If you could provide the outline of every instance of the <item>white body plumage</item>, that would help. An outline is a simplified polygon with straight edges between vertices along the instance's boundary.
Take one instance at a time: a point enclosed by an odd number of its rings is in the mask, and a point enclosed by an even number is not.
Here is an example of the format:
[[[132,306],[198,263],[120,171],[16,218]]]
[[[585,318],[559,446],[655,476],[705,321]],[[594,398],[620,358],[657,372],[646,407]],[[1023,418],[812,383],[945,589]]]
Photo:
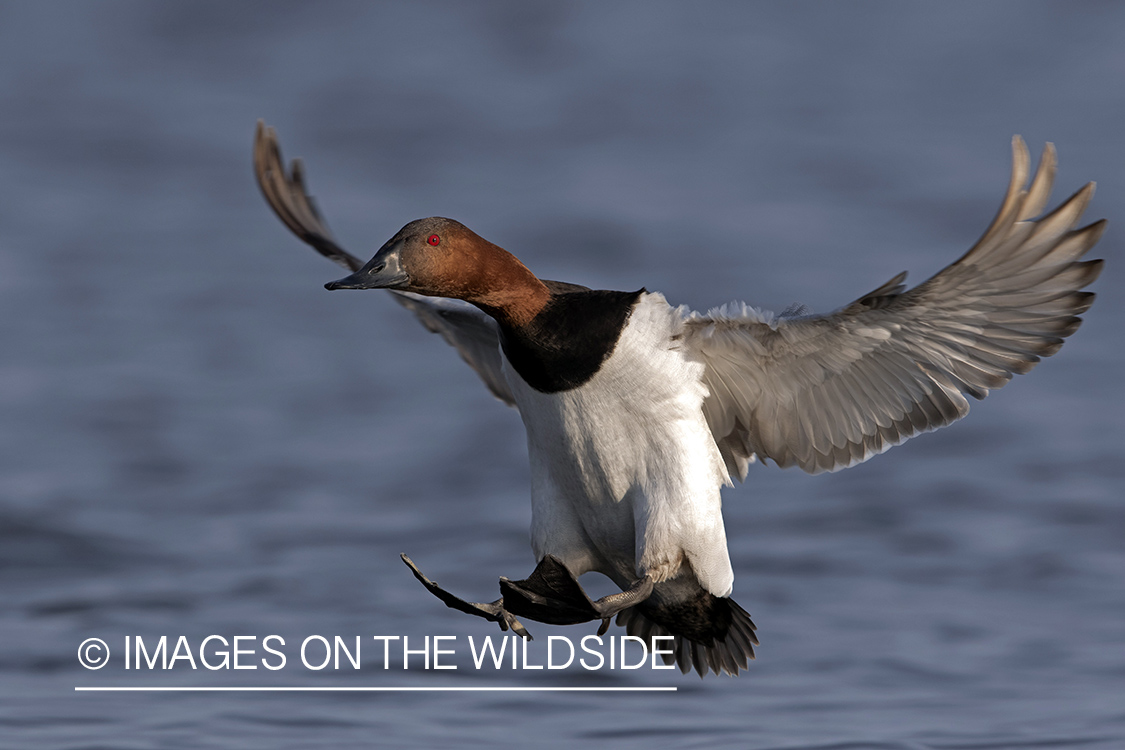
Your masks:
[[[646,574],[658,582],[677,577],[686,561],[701,585],[716,596],[730,595],[733,580],[721,510],[720,487],[729,481],[724,463],[700,406],[708,392],[701,380],[705,365],[689,359],[677,344],[684,320],[681,312],[670,307],[661,294],[642,294],[612,353],[590,381],[575,389],[545,394],[530,387],[504,358],[504,373],[527,430],[532,482],[532,544],[537,560],[550,553],[576,575],[597,570],[624,587]]]

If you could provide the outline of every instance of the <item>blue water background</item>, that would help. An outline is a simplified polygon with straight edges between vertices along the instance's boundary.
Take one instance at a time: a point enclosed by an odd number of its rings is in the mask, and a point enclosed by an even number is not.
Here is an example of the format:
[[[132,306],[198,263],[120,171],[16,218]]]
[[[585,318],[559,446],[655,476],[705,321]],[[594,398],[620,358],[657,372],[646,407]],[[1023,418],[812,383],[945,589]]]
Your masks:
[[[1125,492],[1121,241],[1125,212],[1125,5],[1110,3],[402,3],[38,3],[0,4],[0,748],[297,748],[546,746],[923,749],[1125,747]],[[1100,185],[1088,217],[1112,219],[1097,255],[1110,260],[1086,323],[1058,356],[978,405],[964,422],[842,473],[817,477],[760,466],[724,500],[736,595],[760,626],[759,659],[737,680],[662,672],[477,670],[461,655],[458,671],[304,670],[292,664],[281,672],[125,672],[118,651],[108,669],[90,673],[74,657],[83,638],[233,635],[460,635],[500,634],[492,624],[449,611],[420,588],[396,558],[404,550],[447,587],[481,599],[495,597],[497,576],[530,572],[528,469],[519,415],[494,401],[452,352],[382,293],[326,293],[321,285],[342,273],[290,236],[259,198],[249,166],[253,126],[260,116],[278,128],[287,154],[305,156],[312,188],[343,245],[365,258],[411,218],[453,216],[516,254],[541,276],[606,288],[648,288],[699,310],[738,299],[777,311],[796,301],[829,311],[908,268],[917,283],[965,251],[991,219],[1007,182],[1012,134],[1060,148],[1056,201],[1094,178]],[[679,686],[675,694],[87,694],[75,685],[132,685]],[[593,627],[532,629],[579,638]]]

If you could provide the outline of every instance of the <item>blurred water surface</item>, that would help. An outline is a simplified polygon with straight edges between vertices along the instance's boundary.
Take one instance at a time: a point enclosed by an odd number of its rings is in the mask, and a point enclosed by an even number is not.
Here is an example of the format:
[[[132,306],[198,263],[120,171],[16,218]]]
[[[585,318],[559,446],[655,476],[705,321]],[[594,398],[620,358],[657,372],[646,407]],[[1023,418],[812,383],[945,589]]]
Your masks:
[[[620,747],[887,748],[1117,748],[1125,746],[1125,525],[1119,222],[1096,251],[1110,260],[1085,325],[1057,357],[979,405],[968,420],[841,474],[816,477],[759,467],[725,499],[738,599],[756,617],[762,641],[759,660],[735,681],[656,672],[479,670],[459,655],[459,671],[126,672],[120,662],[89,673],[74,658],[83,638],[227,635],[494,634],[493,625],[448,611],[418,587],[396,558],[404,550],[450,589],[491,598],[497,576],[530,572],[526,458],[519,416],[494,401],[454,354],[382,293],[326,294],[321,284],[342,274],[288,235],[259,198],[250,173],[250,142],[257,117],[277,126],[288,154],[306,157],[312,188],[342,243],[365,258],[411,218],[453,216],[515,253],[541,276],[606,288],[662,290],[671,301],[703,309],[739,298],[776,311],[797,300],[826,311],[909,269],[916,283],[962,253],[991,219],[1007,181],[1010,135],[1059,144],[1058,197],[1099,179],[1090,217],[1120,222],[1125,186],[1124,6],[1113,4],[669,4],[13,3],[0,5],[0,655],[0,746],[15,748],[490,746],[530,735],[543,748],[597,741]],[[311,684],[326,685],[679,686],[676,694],[75,694],[75,685]],[[538,627],[541,636],[593,631]]]

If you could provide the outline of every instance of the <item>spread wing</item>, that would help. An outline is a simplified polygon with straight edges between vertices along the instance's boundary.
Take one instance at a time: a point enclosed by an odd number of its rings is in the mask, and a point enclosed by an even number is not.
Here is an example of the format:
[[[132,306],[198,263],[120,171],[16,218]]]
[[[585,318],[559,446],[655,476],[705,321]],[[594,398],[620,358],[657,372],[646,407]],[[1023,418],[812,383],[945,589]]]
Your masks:
[[[344,250],[337,244],[305,186],[302,163],[298,158],[292,162],[290,171],[286,173],[275,130],[259,120],[256,130],[254,148],[254,171],[259,186],[267,202],[284,224],[298,237],[327,258],[352,271],[360,269],[365,262]],[[441,335],[479,375],[493,395],[512,406],[514,401],[502,372],[498,328],[494,320],[472,305],[457,300],[428,297],[403,292],[391,291],[397,301],[415,314],[427,329]]]
[[[305,186],[303,165],[300,159],[293,159],[289,175],[285,170],[275,130],[259,119],[256,129],[254,147],[254,171],[260,189],[268,204],[285,225],[298,237],[329,259],[354,272],[363,266],[363,261],[342,249],[336,242],[320,214],[313,198],[308,194]]]
[[[1098,277],[1104,261],[1078,261],[1100,239],[1105,221],[1074,229],[1094,191],[1091,182],[1051,213],[1033,221],[1046,205],[1055,171],[1055,149],[1048,143],[1029,189],[1029,156],[1019,136],[1013,140],[1014,162],[1010,186],[996,218],[975,246],[957,261],[914,289],[905,292],[905,272],[849,305],[825,316],[776,317],[738,304],[686,319],[683,346],[706,365],[704,380],[711,393],[704,403],[705,414],[731,475],[744,479],[750,462],[759,457],[815,473],[849,467],[915,435],[950,424],[969,412],[965,394],[980,399],[1057,351],[1082,322],[1078,316],[1091,306],[1095,294],[1079,291]]]
[[[498,326],[492,318],[469,303],[453,299],[429,297],[403,292],[393,292],[397,301],[413,313],[429,331],[440,334],[444,340],[456,349],[464,360],[480,377],[493,395],[510,406],[514,406],[515,402],[502,371]]]

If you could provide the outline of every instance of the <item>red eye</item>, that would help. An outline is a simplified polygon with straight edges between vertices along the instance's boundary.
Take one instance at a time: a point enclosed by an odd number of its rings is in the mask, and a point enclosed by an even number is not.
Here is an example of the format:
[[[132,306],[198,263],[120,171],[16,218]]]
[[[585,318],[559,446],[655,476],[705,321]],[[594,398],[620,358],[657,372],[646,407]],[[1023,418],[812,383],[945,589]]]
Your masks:
[[[437,246],[440,242],[440,238],[437,234],[433,234],[429,236],[427,242],[432,246]]]

